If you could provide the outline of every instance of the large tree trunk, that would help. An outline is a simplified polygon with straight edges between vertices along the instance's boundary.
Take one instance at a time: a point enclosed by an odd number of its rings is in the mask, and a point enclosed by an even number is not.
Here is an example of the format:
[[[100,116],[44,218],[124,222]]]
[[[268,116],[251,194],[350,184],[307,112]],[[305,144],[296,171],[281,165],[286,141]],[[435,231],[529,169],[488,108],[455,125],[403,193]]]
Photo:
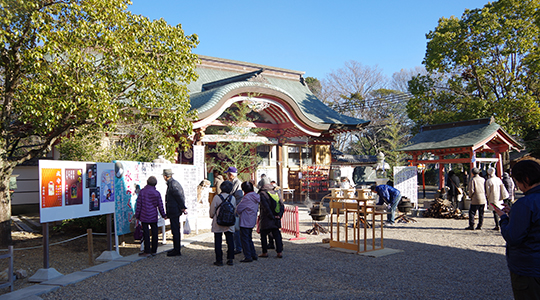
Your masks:
[[[12,244],[11,235],[11,202],[9,190],[9,184],[11,175],[13,169],[9,168],[2,168],[3,172],[0,172],[0,248],[7,248],[7,246]]]

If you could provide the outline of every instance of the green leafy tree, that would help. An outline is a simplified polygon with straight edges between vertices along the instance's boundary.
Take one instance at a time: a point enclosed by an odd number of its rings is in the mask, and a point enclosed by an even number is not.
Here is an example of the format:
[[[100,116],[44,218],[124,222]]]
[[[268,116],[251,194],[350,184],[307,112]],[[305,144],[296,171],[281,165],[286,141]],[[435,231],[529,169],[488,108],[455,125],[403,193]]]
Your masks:
[[[113,126],[119,120],[128,123],[132,120],[152,120],[169,136],[183,132],[191,132],[189,105],[186,83],[196,79],[195,66],[198,57],[191,51],[198,43],[197,35],[185,36],[180,25],[170,26],[162,19],[151,21],[145,17],[131,14],[127,9],[128,0],[68,0],[60,1],[42,0],[26,1],[0,0],[0,38],[3,48],[0,52],[0,136],[0,245],[6,245],[10,240],[10,201],[7,189],[11,173],[16,165],[35,157],[40,157],[47,153],[59,138],[73,129],[84,125],[97,130],[105,126]]]
[[[394,166],[402,166],[406,164],[407,155],[400,151],[397,151],[397,149],[404,147],[410,139],[411,135],[409,131],[409,128],[400,123],[400,119],[393,114],[388,115],[388,124],[384,127],[382,141],[382,145],[381,150],[385,155],[385,160],[390,166],[391,171]]]
[[[154,124],[138,122],[134,124],[122,124],[117,126],[115,131],[97,131],[87,130],[83,127],[76,130],[67,136],[62,138],[61,143],[56,147],[60,154],[60,159],[64,160],[83,161],[110,162],[114,160],[125,160],[151,162],[160,155],[169,160],[174,160],[174,154],[178,145],[176,141],[175,137],[165,135],[161,129]]]
[[[424,62],[428,75],[419,75],[409,82],[409,91],[415,96],[409,101],[408,114],[417,126],[493,116],[511,134],[523,135],[530,126],[537,128],[540,120],[539,95],[540,54],[539,47],[540,29],[537,21],[540,4],[539,0],[501,0],[486,4],[483,8],[465,11],[461,18],[452,17],[440,19],[437,27],[426,35],[428,42]]]
[[[257,154],[256,148],[263,143],[255,142],[252,138],[256,136],[262,130],[260,129],[251,127],[250,124],[256,117],[248,100],[240,103],[236,102],[222,114],[219,119],[227,126],[217,132],[228,136],[233,141],[225,142],[219,142],[213,147],[209,148],[207,152],[217,154],[213,156],[207,156],[207,163],[221,173],[225,172],[229,166],[235,166],[238,170],[238,177],[243,180],[248,180],[251,173],[254,173],[258,165],[262,162],[262,158]]]
[[[313,77],[306,77],[305,80],[306,83],[311,92],[318,98],[320,98],[320,95],[322,87],[321,83],[317,78]]]

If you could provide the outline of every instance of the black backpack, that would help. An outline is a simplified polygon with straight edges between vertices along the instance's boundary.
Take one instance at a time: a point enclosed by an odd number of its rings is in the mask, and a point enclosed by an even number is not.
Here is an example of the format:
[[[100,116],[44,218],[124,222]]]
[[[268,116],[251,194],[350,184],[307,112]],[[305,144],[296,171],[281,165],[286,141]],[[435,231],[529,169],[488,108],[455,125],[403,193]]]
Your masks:
[[[236,224],[235,208],[230,201],[231,194],[225,200],[221,195],[217,195],[221,198],[222,202],[215,210],[219,210],[217,216],[216,221],[218,225],[223,226],[232,226]]]

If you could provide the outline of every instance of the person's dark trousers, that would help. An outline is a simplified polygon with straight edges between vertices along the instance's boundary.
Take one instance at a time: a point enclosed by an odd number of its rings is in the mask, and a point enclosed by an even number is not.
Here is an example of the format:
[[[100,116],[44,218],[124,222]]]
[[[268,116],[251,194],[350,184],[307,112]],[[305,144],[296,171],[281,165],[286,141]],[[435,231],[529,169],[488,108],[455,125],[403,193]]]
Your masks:
[[[222,240],[222,234],[221,232],[219,233],[214,233],[214,239],[215,245],[214,243],[215,250],[216,262],[222,263],[223,261]],[[224,232],[226,240],[227,248],[227,259],[230,260],[234,259],[234,242],[233,233],[228,231]]]
[[[270,232],[271,232],[274,238],[276,247],[276,251],[277,253],[281,253],[283,251],[283,247],[282,238],[280,230],[276,228],[277,229],[273,229],[261,230],[260,232],[261,236],[261,240],[262,252],[264,254],[268,252],[268,248],[267,237]]]
[[[268,235],[268,249],[275,249],[275,246],[274,239],[271,231]]]
[[[237,252],[241,252],[242,250],[242,244],[241,240],[240,231],[235,231],[234,234],[234,251]]]
[[[454,208],[458,208],[458,198],[457,200],[458,196],[456,195],[449,195],[449,199],[447,200],[451,201],[452,205]]]
[[[474,227],[474,219],[477,212],[478,212],[479,216],[479,220],[477,228],[478,227],[482,227],[483,223],[484,209],[484,205],[472,205],[471,203],[469,211],[469,225],[470,227]]]
[[[253,229],[251,228],[240,227],[240,231],[242,243],[242,247],[245,259],[250,259],[257,258],[257,256],[252,238],[252,233]]]
[[[144,253],[155,253],[157,252],[158,244],[158,231],[157,222],[149,223],[142,222],[143,235],[144,239],[143,241],[144,245]],[[151,230],[152,235],[151,244],[149,236]],[[149,229],[148,225],[149,227],[150,225],[150,231]]]
[[[498,214],[494,211],[493,212],[495,224],[495,228],[499,228],[499,218]]]
[[[540,299],[540,278],[536,277],[523,276],[510,272],[511,277],[511,281],[513,293],[516,300],[527,300]]]
[[[173,237],[173,251],[176,252],[180,253],[181,251],[181,243],[180,228],[180,224],[179,222],[180,216],[173,216],[175,217],[170,217],[170,226]]]

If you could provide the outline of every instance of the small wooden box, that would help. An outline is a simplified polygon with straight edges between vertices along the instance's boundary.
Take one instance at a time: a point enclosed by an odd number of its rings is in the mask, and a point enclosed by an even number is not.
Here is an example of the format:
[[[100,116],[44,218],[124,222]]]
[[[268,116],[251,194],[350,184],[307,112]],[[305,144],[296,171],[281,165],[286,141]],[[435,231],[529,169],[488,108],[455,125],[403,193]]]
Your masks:
[[[372,191],[369,189],[357,189],[357,199],[359,200],[363,200],[374,199]]]

